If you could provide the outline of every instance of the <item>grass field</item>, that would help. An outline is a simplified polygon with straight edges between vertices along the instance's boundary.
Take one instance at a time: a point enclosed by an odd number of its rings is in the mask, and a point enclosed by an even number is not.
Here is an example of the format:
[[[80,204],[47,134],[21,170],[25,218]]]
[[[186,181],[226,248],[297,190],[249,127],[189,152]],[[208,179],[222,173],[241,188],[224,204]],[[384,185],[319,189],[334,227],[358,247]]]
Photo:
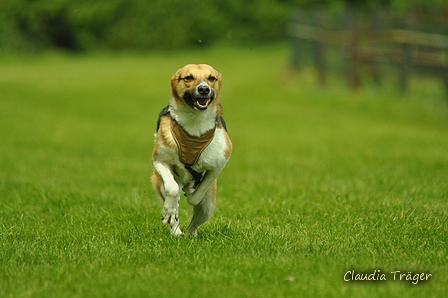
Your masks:
[[[287,70],[288,49],[284,46],[248,49],[217,49],[180,53],[71,56],[57,54],[31,58],[0,59],[0,297],[416,297],[443,297],[448,291],[448,108],[438,84],[415,79],[412,93],[404,100],[395,89],[387,85],[379,89],[369,86],[357,93],[351,93],[337,80],[325,91],[313,83],[313,71],[309,69],[296,76]],[[225,116],[234,146],[232,158],[219,179],[218,206],[211,220],[200,229],[198,238],[172,238],[160,221],[161,207],[152,190],[149,179],[152,169],[150,157],[158,112],[166,105],[169,94],[169,80],[172,73],[186,63],[209,63],[222,72],[224,79],[222,95]],[[351,269],[358,273],[384,272],[386,281],[343,281]],[[417,282],[394,280],[393,271],[433,274],[428,281]],[[181,227],[186,228],[191,210],[183,199],[181,206]]]

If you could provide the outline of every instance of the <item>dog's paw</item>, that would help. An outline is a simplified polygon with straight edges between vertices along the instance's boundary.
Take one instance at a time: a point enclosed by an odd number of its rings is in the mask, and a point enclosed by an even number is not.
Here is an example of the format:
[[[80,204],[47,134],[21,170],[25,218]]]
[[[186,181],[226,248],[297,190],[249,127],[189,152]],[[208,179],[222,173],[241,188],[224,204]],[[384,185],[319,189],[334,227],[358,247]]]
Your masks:
[[[185,235],[181,230],[178,225],[176,226],[171,228],[170,226],[170,234],[173,236],[178,237],[185,236]]]
[[[187,202],[191,205],[197,205],[202,199],[202,197],[199,197],[197,193],[197,188],[194,187],[194,183],[192,182],[191,182],[184,187],[183,190],[187,199]]]
[[[184,234],[179,227],[179,225],[178,210],[173,208],[163,208],[162,213],[162,223],[169,226],[171,235],[176,236],[183,236]]]
[[[163,208],[161,215],[162,223],[165,225],[170,225],[168,226],[173,227],[177,224],[178,226],[179,222],[178,215],[178,210],[174,208]]]
[[[198,236],[197,230],[195,229],[193,230],[189,228],[188,230],[187,228],[186,234],[187,232],[188,236],[195,238],[199,237]]]
[[[182,191],[183,190],[184,192],[186,197],[187,197],[191,196],[194,192],[195,190],[194,186],[194,182],[191,182],[187,184],[183,187]]]

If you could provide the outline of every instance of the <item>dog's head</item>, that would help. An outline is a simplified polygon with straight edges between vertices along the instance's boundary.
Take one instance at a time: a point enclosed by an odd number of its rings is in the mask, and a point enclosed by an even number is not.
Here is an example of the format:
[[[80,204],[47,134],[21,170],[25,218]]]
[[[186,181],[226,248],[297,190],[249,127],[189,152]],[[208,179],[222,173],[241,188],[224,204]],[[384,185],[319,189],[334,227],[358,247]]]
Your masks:
[[[210,66],[205,64],[188,64],[173,74],[171,81],[172,96],[177,100],[183,102],[192,108],[200,111],[204,111],[211,105],[219,105],[219,96],[222,80],[221,74]]]

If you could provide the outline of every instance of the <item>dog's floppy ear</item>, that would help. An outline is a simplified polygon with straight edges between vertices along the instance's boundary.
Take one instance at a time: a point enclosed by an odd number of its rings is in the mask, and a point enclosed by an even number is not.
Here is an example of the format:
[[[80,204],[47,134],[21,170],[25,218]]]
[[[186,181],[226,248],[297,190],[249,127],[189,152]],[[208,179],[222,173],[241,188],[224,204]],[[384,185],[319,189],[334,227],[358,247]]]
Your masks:
[[[219,88],[221,88],[222,82],[222,77],[221,73],[215,70],[217,74]]]
[[[177,85],[180,79],[180,77],[181,69],[179,69],[174,73],[172,74],[171,81],[171,89],[173,93],[173,94],[177,95]]]

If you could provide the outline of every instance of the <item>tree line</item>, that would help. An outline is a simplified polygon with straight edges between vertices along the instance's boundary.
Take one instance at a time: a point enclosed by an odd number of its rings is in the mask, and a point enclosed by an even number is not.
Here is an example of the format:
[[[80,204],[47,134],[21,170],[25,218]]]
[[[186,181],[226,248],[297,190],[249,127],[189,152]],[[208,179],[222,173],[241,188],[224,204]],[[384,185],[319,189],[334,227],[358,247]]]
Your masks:
[[[348,2],[352,5],[370,5],[376,2],[385,5],[405,6],[414,3],[436,4],[442,7],[445,0],[432,0],[426,1],[416,0],[246,0],[76,0],[0,0],[0,50],[29,51],[38,51],[52,48],[76,51],[103,50],[136,50],[161,49],[178,49],[208,45],[223,41],[239,44],[267,43],[286,39],[286,26],[294,9],[320,5],[335,7],[343,5]]]

